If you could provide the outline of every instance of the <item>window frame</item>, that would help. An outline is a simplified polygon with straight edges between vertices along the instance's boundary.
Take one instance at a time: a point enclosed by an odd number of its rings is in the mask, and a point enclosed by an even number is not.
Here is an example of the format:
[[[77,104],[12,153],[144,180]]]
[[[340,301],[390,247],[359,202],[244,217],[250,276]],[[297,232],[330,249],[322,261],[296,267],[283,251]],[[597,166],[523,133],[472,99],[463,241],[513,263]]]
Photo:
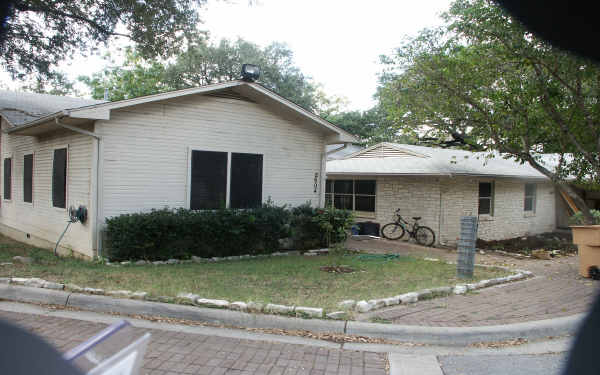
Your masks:
[[[68,204],[69,196],[69,178],[70,174],[69,161],[70,155],[69,144],[65,144],[63,145],[55,146],[51,148],[52,158],[51,178],[50,183],[50,191],[49,204],[51,208],[62,212],[67,211],[69,206]],[[54,168],[55,150],[66,149],[66,155],[65,162],[66,160],[65,177],[65,207],[58,207],[54,205],[54,183],[53,185]]]
[[[525,183],[524,186],[524,203],[523,210],[525,214],[535,214],[536,212],[537,200],[537,184],[535,183]],[[527,187],[528,185],[533,186],[533,194],[528,196],[527,193]],[[528,198],[532,200],[531,205],[531,210],[527,210],[526,207],[526,203]]]
[[[495,206],[495,182],[493,181],[478,181],[478,216],[488,217],[492,217],[494,216]],[[481,187],[481,184],[490,184],[490,196],[488,197],[481,197],[479,191]],[[486,199],[490,201],[490,206],[489,213],[480,213],[480,209],[481,205],[480,203],[482,199]]]
[[[8,203],[12,203],[14,196],[14,155],[12,152],[3,155],[2,162],[2,200]],[[10,178],[10,198],[7,199],[5,194],[5,180],[6,168],[4,167],[4,163],[6,159],[10,159],[11,171]]]
[[[245,151],[199,146],[187,146],[187,181],[185,189],[186,189],[186,201],[185,206],[187,209],[191,209],[191,194],[192,172],[192,152],[195,151],[220,152],[227,153],[226,187],[226,191],[225,196],[226,200],[225,204],[226,208],[231,208],[231,173],[232,153],[262,155],[261,188],[261,204],[264,204],[265,190],[265,173],[267,162],[267,157],[265,153],[251,150],[252,151],[244,150]]]
[[[335,207],[335,195],[344,196],[352,196],[352,211],[359,217],[375,217],[377,212],[377,178],[327,178],[325,182],[326,184],[324,202],[325,206],[327,206],[328,196],[330,197],[331,206]],[[356,210],[356,196],[365,197],[374,197],[374,210],[370,211]],[[356,194],[356,181],[374,181],[375,194]],[[334,190],[334,185],[335,181],[352,181],[352,193],[340,193],[336,194]],[[327,184],[331,184],[331,192],[327,194]]]
[[[35,174],[35,159],[36,159],[34,150],[33,152],[23,154],[23,176],[22,182],[23,180],[22,191],[23,195],[22,199],[22,203],[26,204],[27,205],[33,206],[35,199],[34,188],[35,184],[34,180]],[[31,202],[29,202],[25,201],[25,157],[29,155],[33,156],[32,157],[31,180]]]

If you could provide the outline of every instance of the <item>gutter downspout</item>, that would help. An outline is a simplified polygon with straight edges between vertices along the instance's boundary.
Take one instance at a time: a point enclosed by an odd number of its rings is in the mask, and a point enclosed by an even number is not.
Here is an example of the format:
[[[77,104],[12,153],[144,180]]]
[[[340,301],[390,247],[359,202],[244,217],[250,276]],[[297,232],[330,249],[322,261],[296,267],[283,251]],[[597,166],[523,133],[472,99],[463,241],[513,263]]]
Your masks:
[[[60,122],[60,118],[68,116],[69,112],[67,111],[63,111],[63,116],[57,117],[55,118],[55,122],[58,126],[77,133],[89,136],[95,138],[97,144],[96,161],[95,159],[96,167],[96,185],[94,191],[95,193],[93,198],[96,212],[95,215],[95,221],[94,225],[95,243],[97,250],[97,255],[100,259],[101,255],[101,246],[99,246],[99,212],[100,214],[99,205],[99,188],[98,190],[100,175],[100,141],[102,140],[102,136],[101,136],[96,133],[85,130],[66,124]]]

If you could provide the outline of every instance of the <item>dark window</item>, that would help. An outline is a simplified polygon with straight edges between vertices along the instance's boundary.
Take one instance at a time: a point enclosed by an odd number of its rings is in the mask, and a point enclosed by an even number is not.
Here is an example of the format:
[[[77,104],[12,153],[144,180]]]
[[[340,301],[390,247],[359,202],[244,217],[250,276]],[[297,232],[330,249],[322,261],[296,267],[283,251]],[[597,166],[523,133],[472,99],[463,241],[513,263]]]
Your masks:
[[[225,206],[226,200],[227,170],[227,152],[222,152],[200,151],[193,150],[191,158],[191,177],[190,200],[190,209],[217,209]]]
[[[343,209],[359,211],[375,212],[376,188],[376,180],[326,180],[326,189],[325,202],[326,206],[331,205],[338,209]]]
[[[54,207],[62,208],[66,208],[66,198],[67,164],[67,149],[65,148],[54,150],[52,185],[52,199]]]
[[[493,215],[493,182],[479,182],[479,203],[478,214],[483,215]]]
[[[376,185],[374,180],[356,180],[355,183],[355,194],[360,195],[375,195],[376,193],[375,189]]]
[[[11,199],[11,194],[12,188],[11,184],[12,178],[11,179],[12,173],[12,158],[5,158],[4,161],[4,199],[9,200]]]
[[[237,153],[231,153],[231,171],[230,194],[230,208],[253,208],[262,205],[262,182],[263,156],[259,154]]]
[[[536,200],[536,184],[530,183],[526,183],[525,186],[524,210],[525,211],[535,212]]]
[[[375,196],[361,196],[357,195],[355,198],[355,209],[356,211],[360,211],[375,212]]]
[[[24,155],[23,183],[23,198],[24,202],[32,203],[33,176],[33,154]]]
[[[339,194],[352,194],[353,192],[353,181],[351,180],[334,180],[334,193]]]

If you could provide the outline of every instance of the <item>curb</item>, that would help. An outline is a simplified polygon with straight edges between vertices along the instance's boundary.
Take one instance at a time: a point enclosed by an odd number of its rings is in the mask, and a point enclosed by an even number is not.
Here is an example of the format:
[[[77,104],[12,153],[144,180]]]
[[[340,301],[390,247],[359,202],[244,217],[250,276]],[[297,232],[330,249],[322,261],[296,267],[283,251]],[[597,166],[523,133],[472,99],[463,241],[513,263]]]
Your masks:
[[[6,284],[0,284],[0,299],[30,303],[52,304],[98,312],[169,317],[237,327],[282,329],[287,330],[303,330],[317,332],[327,332],[387,339],[403,342],[457,346],[467,345],[482,342],[494,342],[519,338],[534,339],[572,334],[577,331],[585,315],[580,314],[559,318],[506,325],[475,327],[436,327],[410,326],[387,324],[315,319],[308,319],[248,313],[221,309],[196,307],[156,302],[115,298],[74,293]]]

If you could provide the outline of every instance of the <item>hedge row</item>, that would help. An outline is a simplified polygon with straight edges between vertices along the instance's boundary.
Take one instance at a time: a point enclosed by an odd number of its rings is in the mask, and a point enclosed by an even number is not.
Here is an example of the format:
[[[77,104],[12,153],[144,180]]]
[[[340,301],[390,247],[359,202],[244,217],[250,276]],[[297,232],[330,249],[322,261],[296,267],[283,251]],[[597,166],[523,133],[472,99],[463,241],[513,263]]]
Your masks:
[[[293,248],[300,250],[320,246],[327,246],[328,242],[337,242],[343,239],[352,219],[351,213],[343,210],[314,208],[307,204],[290,209],[285,206],[277,206],[269,202],[258,208],[245,210],[225,209],[210,211],[195,211],[184,209],[162,209],[144,213],[125,214],[107,219],[106,240],[106,250],[109,258],[114,261],[135,259],[162,260],[173,258],[185,259],[193,255],[201,257],[219,257],[250,254],[268,254],[280,250],[280,240],[287,238],[293,242]]]

